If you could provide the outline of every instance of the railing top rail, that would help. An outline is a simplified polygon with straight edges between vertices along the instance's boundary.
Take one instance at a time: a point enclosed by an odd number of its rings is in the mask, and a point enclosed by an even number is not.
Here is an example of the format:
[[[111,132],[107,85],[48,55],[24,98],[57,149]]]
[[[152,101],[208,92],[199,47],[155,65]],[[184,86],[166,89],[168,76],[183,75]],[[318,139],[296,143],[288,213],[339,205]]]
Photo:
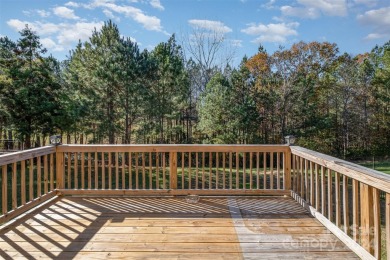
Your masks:
[[[237,145],[233,144],[229,145],[189,144],[147,144],[143,145],[139,144],[131,144],[127,145],[61,145],[57,147],[57,151],[62,152],[131,152],[199,152],[285,152],[289,150],[288,146],[284,145]]]
[[[0,166],[9,164],[20,161],[26,160],[40,156],[55,153],[56,149],[54,146],[44,146],[46,147],[41,147],[28,150],[21,151],[2,155],[0,155]]]
[[[331,170],[336,171],[349,177],[352,178],[388,193],[390,193],[390,175],[371,169],[337,158],[317,152],[302,147],[294,146],[290,146],[291,152],[292,154],[297,155],[303,158],[314,162]]]

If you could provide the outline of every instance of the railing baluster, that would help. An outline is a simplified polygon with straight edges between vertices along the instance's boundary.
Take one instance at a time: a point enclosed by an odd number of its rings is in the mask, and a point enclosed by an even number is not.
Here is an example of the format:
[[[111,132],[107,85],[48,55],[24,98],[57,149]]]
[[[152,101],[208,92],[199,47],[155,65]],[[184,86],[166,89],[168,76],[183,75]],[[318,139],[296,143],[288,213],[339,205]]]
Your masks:
[[[202,189],[205,189],[205,152],[202,152]]]
[[[274,189],[274,175],[273,177],[274,171],[273,173],[274,169],[274,164],[273,166],[274,160],[274,153],[272,152],[270,152],[270,189]]]
[[[162,154],[162,158],[163,162],[162,160],[163,180],[163,189],[166,189],[166,164],[165,166],[166,159],[166,155],[164,151]]]
[[[138,164],[139,160],[138,162],[139,158],[138,153],[137,151],[135,154],[135,173],[136,181],[135,179],[136,185],[136,189],[139,189],[139,177]],[[165,189],[165,185],[164,183],[164,187]],[[165,181],[165,178],[164,179]]]
[[[177,189],[177,152],[170,152],[169,157],[170,163],[169,161],[170,167],[170,188],[173,189]]]
[[[350,234],[349,223],[349,205],[348,186],[348,177],[345,175],[343,175],[343,212],[344,228],[344,232],[348,235]]]
[[[304,180],[305,186],[305,190],[304,188],[305,196],[305,200],[309,200],[309,187],[308,170],[308,160],[304,159],[305,176],[305,182]]]
[[[74,188],[77,189],[78,189],[78,154],[76,151],[74,154]],[[51,160],[52,162],[52,159]],[[51,173],[52,175],[52,172]]]
[[[192,155],[190,151],[188,154],[188,189],[192,189],[192,170],[191,172],[192,164]]]
[[[32,157],[30,160],[29,158],[29,200],[32,200],[34,197],[34,165]],[[58,188],[58,183],[57,186]]]
[[[12,165],[12,209],[16,209],[17,207],[17,164],[15,161]],[[39,195],[40,197],[40,194]]]
[[[312,162],[310,162],[310,204],[313,205],[314,205],[314,194],[315,196],[314,187],[314,180],[315,176],[314,169],[314,163]]]
[[[321,180],[322,184],[321,193],[321,211],[322,215],[326,216],[326,209],[325,205],[326,199],[326,185],[325,174],[325,170],[323,166],[321,166]]]
[[[219,187],[218,188],[219,184],[219,154],[220,153],[216,152],[216,165],[215,169],[216,169],[215,177],[216,175],[215,180],[215,184],[216,182],[215,188],[218,189]]]
[[[373,195],[372,187],[364,183],[360,183],[360,193],[361,199],[360,203],[361,223],[361,244],[369,253],[374,254],[374,248],[372,244],[373,234],[372,230],[374,218],[372,209]]]
[[[129,180],[129,188],[130,190],[133,189],[132,173],[132,155],[131,151],[129,151],[128,156],[129,166],[128,164]],[[103,171],[103,180],[104,178],[104,169]]]
[[[67,155],[67,188],[69,189],[73,188],[71,186],[71,153],[68,152]]]
[[[212,189],[212,175],[213,177],[212,168],[212,152],[209,152],[209,184],[208,188],[211,189]]]
[[[7,169],[7,165],[3,165],[2,168],[2,214],[5,215],[8,211],[8,199],[7,201],[8,195],[8,186]]]
[[[103,190],[106,189],[106,182],[105,178],[106,180],[105,171],[105,154],[103,151],[101,154],[101,163],[102,179],[102,188]],[[76,173],[77,175],[77,172]]]
[[[236,189],[239,189],[239,154],[240,153],[236,152]]]
[[[91,189],[92,187],[92,178],[91,174],[92,170],[91,158],[91,154],[89,151],[88,156],[88,189]]]
[[[37,196],[40,197],[42,195],[41,188],[42,181],[41,180],[41,158],[39,155],[37,158],[37,194],[38,192]]]
[[[267,165],[266,152],[263,152],[263,169],[264,167],[263,171],[264,175],[263,173],[264,176],[263,183],[263,189],[267,189]]]
[[[296,155],[293,154],[292,157],[292,161],[293,165],[292,168],[293,170],[292,175],[293,189],[294,191],[298,191],[296,181],[297,170],[296,161]]]
[[[225,169],[226,171],[226,154],[227,153],[223,152],[223,189],[226,189],[226,174]]]
[[[119,189],[119,153],[117,152],[115,152],[115,185],[116,189]],[[144,152],[143,154],[143,189],[145,189],[145,169],[144,156]]]
[[[159,166],[159,152],[156,152],[156,189],[160,189],[159,180],[160,173]],[[130,174],[129,175],[130,177]]]
[[[44,193],[45,195],[48,191],[48,159],[47,155],[45,155],[43,156],[44,164]]]
[[[98,169],[98,154],[99,153],[95,152],[94,163],[94,171],[95,181],[94,179],[95,185],[94,184],[96,190],[97,189],[99,188],[98,177],[99,170]]]
[[[299,176],[300,194],[301,192],[300,196],[303,198],[305,198],[305,194],[304,179],[304,171],[303,167],[304,167],[303,159],[304,158],[300,157],[299,164]]]
[[[316,192],[315,196],[316,198],[315,205],[317,206],[315,206],[317,210],[319,210],[320,204],[320,190],[319,173],[318,164],[315,164],[315,180]]]
[[[194,153],[196,154],[196,176],[195,189],[198,189],[198,185],[199,179],[198,181],[199,176],[198,176],[199,174],[198,169],[199,171],[198,166],[199,160],[198,156],[199,158],[198,152]]]
[[[85,153],[83,152],[81,152],[81,189],[85,189]]]
[[[243,180],[242,182],[243,186],[243,189],[246,189],[246,154],[244,151],[243,153],[242,161],[243,165],[243,178],[242,176]]]
[[[332,184],[333,180],[332,175],[332,171],[329,169],[327,169],[328,183],[328,202],[327,200],[328,206],[328,219],[331,221],[333,221],[333,195]]]
[[[21,162],[21,203],[23,206],[26,202],[26,169],[25,162],[23,159]],[[47,193],[47,183],[45,182],[46,184],[45,189],[45,193]],[[46,154],[45,156],[47,157]]]
[[[260,176],[259,167],[259,161],[260,159],[259,152],[256,152],[256,188],[259,189],[260,189],[260,178],[259,174]]]
[[[381,257],[381,231],[380,210],[380,194],[378,189],[374,188],[372,188],[372,192],[373,200],[372,199],[373,207],[373,237],[373,243],[374,257],[378,259],[382,258]]]
[[[340,192],[340,173],[336,172],[335,173],[335,200],[336,226],[340,228],[341,226],[341,205],[340,197],[341,199]]]
[[[149,154],[148,160],[149,166],[149,189],[153,189],[153,183],[152,166],[153,162],[152,158],[152,154],[150,151]],[[125,176],[125,172],[124,161],[122,158],[123,164],[122,179],[122,183],[124,183]],[[122,184],[122,189],[124,189],[124,184]],[[124,156],[123,157],[124,159]]]
[[[229,152],[229,185],[230,189],[233,189],[233,176],[232,171],[233,161],[233,157],[232,159],[233,155],[232,152]]]
[[[126,159],[125,154],[125,152],[123,152],[122,155],[122,187],[120,188],[124,189],[126,188],[125,183],[126,183],[126,179],[125,175],[126,177],[125,171],[126,173],[125,160],[126,162],[125,157]]]
[[[185,181],[184,166],[184,161],[185,155],[183,151],[181,154],[181,160],[182,164],[181,171],[181,188],[184,189],[185,187]]]
[[[252,159],[253,155],[253,154],[254,153],[250,152],[250,187],[248,188],[252,189],[253,188],[252,186],[253,180],[252,171],[253,157]]]
[[[277,189],[280,189],[280,185],[281,187],[280,182],[281,182],[280,177],[280,154],[278,151],[276,154],[277,158],[276,156],[277,162],[276,161],[277,167]]]
[[[360,230],[359,225],[359,184],[357,180],[353,179],[352,182],[352,193],[353,213],[352,215],[353,219],[353,224],[352,226],[353,238],[357,243],[360,237],[359,230]]]

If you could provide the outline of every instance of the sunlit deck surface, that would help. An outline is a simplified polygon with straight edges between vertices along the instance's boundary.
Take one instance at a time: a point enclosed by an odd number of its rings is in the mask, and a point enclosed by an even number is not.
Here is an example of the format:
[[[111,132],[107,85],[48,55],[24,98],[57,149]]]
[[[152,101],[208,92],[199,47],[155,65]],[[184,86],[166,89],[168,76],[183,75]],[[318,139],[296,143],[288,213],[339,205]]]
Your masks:
[[[63,197],[54,200],[41,208],[27,214],[0,232],[0,258],[11,259],[19,258],[104,259],[110,258],[117,259],[250,259],[354,259],[358,257],[352,252],[326,228],[299,204],[290,197],[202,197],[197,204],[188,203],[183,197],[148,198],[112,197]]]

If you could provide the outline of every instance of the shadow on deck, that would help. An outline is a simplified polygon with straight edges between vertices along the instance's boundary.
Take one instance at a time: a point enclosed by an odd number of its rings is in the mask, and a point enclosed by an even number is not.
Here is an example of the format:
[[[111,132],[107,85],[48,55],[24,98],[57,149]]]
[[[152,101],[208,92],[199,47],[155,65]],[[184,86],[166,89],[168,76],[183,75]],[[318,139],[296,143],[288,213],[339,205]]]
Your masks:
[[[178,197],[153,198],[99,197],[63,197],[58,198],[32,213],[27,214],[22,218],[0,231],[0,257],[7,259],[24,258],[55,258],[60,259],[83,258],[105,259],[109,258],[138,259],[301,259],[340,259],[359,258],[316,219],[291,197],[204,197],[196,204],[187,203],[184,198]]]

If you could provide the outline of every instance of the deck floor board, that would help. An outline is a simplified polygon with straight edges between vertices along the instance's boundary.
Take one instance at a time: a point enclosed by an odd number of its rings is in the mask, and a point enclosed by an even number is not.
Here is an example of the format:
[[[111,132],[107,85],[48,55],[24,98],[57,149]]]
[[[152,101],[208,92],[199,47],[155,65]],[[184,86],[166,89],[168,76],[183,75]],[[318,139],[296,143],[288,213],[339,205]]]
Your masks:
[[[43,258],[54,259],[83,259],[87,258],[100,259],[236,259],[340,259],[357,259],[359,258],[293,199],[288,197],[204,197],[196,204],[187,203],[184,198],[168,198],[64,197],[46,205],[42,210],[27,214],[15,223],[0,230],[0,258],[8,259]]]

